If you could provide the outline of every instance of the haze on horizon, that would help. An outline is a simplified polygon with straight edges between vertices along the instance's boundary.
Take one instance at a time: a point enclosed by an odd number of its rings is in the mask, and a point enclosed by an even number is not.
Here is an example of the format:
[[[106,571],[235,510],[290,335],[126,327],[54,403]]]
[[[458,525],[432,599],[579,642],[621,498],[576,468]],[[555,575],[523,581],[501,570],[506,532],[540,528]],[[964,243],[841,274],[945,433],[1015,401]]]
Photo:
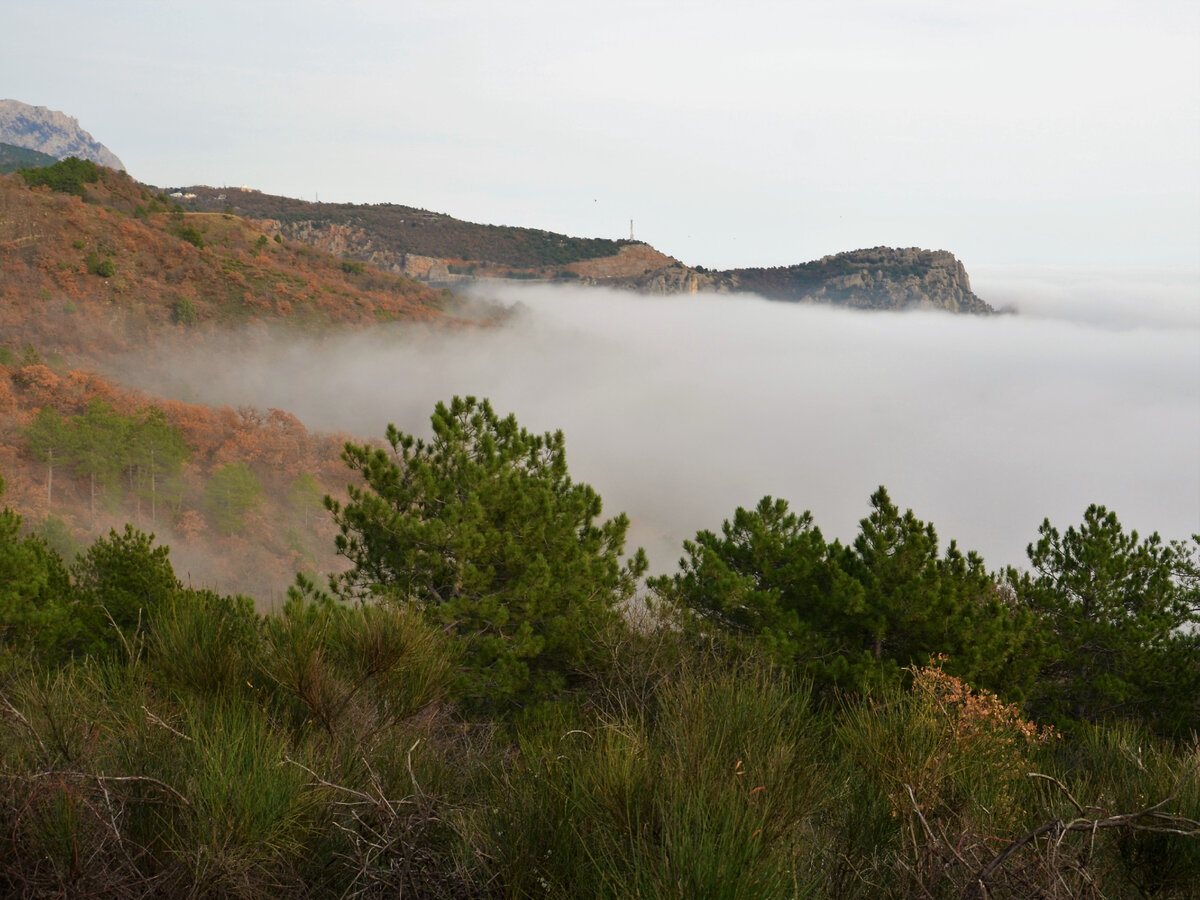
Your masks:
[[[950,249],[973,271],[990,264],[1195,266],[1200,257],[1200,6],[1189,0],[1054,0],[988,5],[919,0],[899,6],[882,0],[702,2],[682,6],[662,0],[493,4],[478,0],[211,2],[200,4],[47,0],[11,6],[0,34],[0,85],[5,96],[67,112],[122,158],[135,178],[164,187],[189,184],[240,185],[311,200],[413,204],[470,220],[613,238],[635,235],[689,264],[719,267],[796,264],[833,252],[880,245]]]
[[[351,335],[260,341],[131,360],[117,374],[149,388],[196,401],[288,409],[309,426],[380,439],[387,424],[427,437],[433,404],[455,394],[484,396],[532,431],[564,430],[571,476],[594,485],[604,499],[606,517],[623,510],[633,518],[632,544],[645,546],[657,571],[673,569],[684,540],[771,494],[813,514],[826,537],[852,540],[874,487],[885,484],[897,504],[934,523],[943,542],[979,551],[991,567],[1025,563],[1024,551],[1045,516],[1061,528],[1077,523],[1093,501],[1116,511],[1126,527],[1183,540],[1200,529],[1200,312],[1188,293],[1195,280],[1149,279],[1143,270],[1100,287],[1075,275],[1037,269],[994,271],[979,279],[981,296],[1023,297],[1021,315],[983,318],[926,312],[869,313],[765,301],[750,296],[652,297],[588,289],[514,285],[493,296],[522,310],[506,327],[471,332],[429,332],[402,326]]]

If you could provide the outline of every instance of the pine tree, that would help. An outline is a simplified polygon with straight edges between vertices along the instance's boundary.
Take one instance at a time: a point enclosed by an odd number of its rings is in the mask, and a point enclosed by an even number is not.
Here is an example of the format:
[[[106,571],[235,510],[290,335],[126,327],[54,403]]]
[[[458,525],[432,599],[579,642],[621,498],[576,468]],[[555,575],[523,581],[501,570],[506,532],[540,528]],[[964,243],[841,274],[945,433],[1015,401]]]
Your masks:
[[[130,425],[131,440],[128,455],[130,463],[136,470],[136,487],[139,497],[148,493],[151,504],[151,521],[156,524],[160,496],[176,500],[181,492],[180,477],[183,462],[190,456],[191,450],[181,432],[168,422],[164,413],[156,407],[147,407]]]
[[[53,498],[53,478],[55,465],[69,465],[71,460],[69,455],[71,440],[70,428],[57,409],[47,406],[39,410],[25,432],[30,452],[38,459],[46,463],[47,469],[47,508],[52,508]]]
[[[907,511],[902,515],[881,486],[871,497],[871,511],[852,546],[826,544],[808,512],[795,516],[784,501],[765,497],[752,512],[739,508],[720,536],[705,530],[685,544],[680,574],[650,580],[659,597],[696,615],[707,638],[734,635],[734,641],[792,665],[820,685],[859,691],[901,678],[904,670],[927,662],[934,653],[948,655],[947,670],[1015,698],[1023,695],[1035,668],[1028,659],[1034,646],[1028,614],[1009,605],[976,554],[963,555],[953,543],[940,557],[936,530]]]
[[[150,612],[169,599],[181,588],[169,559],[169,547],[154,545],[154,535],[140,532],[127,523],[122,534],[110,529],[108,537],[97,539],[71,566],[75,612],[83,626],[76,652],[89,655],[104,655],[113,653],[144,624]]]
[[[68,611],[70,586],[66,570],[60,558],[37,536],[21,537],[22,518],[6,505],[0,511],[0,647],[25,649],[36,648],[49,657],[70,630]],[[4,492],[4,480],[0,477],[0,497]],[[0,669],[4,668],[4,661],[0,659]]]
[[[1101,721],[1107,719],[1141,720],[1168,734],[1183,735],[1200,728],[1200,640],[1195,629],[1200,620],[1200,537],[1194,536],[1191,547],[1181,542],[1164,542],[1156,532],[1142,541],[1136,531],[1125,532],[1115,513],[1094,504],[1085,511],[1083,523],[1061,533],[1046,519],[1039,530],[1039,541],[1026,549],[1033,569],[1021,575],[1009,569],[1009,580],[1021,601],[1041,618],[1052,642],[1031,706],[1037,715],[1063,724],[1071,720]]]
[[[926,663],[932,654],[948,655],[947,671],[977,686],[998,691],[1011,699],[1021,699],[1029,688],[1033,676],[1037,642],[1028,614],[1006,603],[994,577],[987,572],[982,559],[973,552],[963,555],[953,540],[942,556],[934,524],[920,521],[910,509],[901,514],[882,485],[870,497],[871,513],[860,522],[860,534],[842,556],[842,567],[863,585],[865,594],[860,636],[876,660],[893,660],[901,669]]]
[[[90,490],[90,516],[94,523],[98,485],[102,490],[117,483],[125,462],[128,420],[114,411],[110,405],[98,399],[90,402],[86,411],[71,420],[72,433],[71,452],[72,463],[78,475],[88,477]]]
[[[646,562],[640,549],[624,566],[621,561],[628,521],[623,514],[596,525],[603,504],[591,487],[570,481],[562,432],[537,436],[519,427],[513,415],[500,419],[486,400],[454,398],[449,406],[439,402],[432,417],[434,437],[427,443],[388,426],[390,452],[367,445],[348,444],[342,457],[364,479],[365,487],[349,486],[347,504],[326,500],[340,531],[336,547],[354,566],[334,587],[344,596],[383,598],[417,607],[464,638],[470,671],[466,692],[485,704],[531,700],[550,695],[565,684],[590,653],[587,630],[619,621],[618,605],[630,596]]]

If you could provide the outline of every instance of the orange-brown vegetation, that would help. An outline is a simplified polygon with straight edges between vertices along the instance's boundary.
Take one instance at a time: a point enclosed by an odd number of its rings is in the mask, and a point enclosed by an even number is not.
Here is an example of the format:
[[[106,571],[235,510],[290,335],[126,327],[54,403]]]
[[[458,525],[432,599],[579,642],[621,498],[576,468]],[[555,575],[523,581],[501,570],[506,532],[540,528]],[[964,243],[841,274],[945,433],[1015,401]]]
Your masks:
[[[3,502],[22,514],[28,527],[39,527],[49,515],[62,520],[76,539],[86,540],[129,521],[170,544],[181,578],[225,592],[242,591],[268,603],[279,599],[297,570],[312,573],[334,569],[332,526],[319,505],[319,492],[337,493],[346,480],[339,454],[344,438],[309,433],[295,417],[281,410],[215,408],[147,396],[94,374],[108,359],[135,354],[147,345],[207,345],[234,330],[244,335],[275,325],[308,330],[333,325],[354,328],[394,321],[457,325],[443,310],[448,296],[427,286],[274,237],[262,223],[223,213],[189,213],[120,172],[100,168],[100,180],[86,184],[83,197],[28,186],[20,175],[0,176],[0,468],[9,486]],[[106,484],[96,504],[92,481],[62,464],[53,472],[31,452],[25,430],[41,408],[54,408],[65,420],[83,414],[97,400],[116,416],[138,417],[154,406],[181,435],[192,452],[182,467],[177,503],[152,507],[130,485]],[[216,470],[234,463],[248,465],[263,487],[262,501],[245,515],[237,534],[219,533],[205,504],[205,489]],[[297,478],[306,486],[304,502],[297,501]]]
[[[111,352],[128,351],[160,332],[199,327],[231,327],[255,320],[285,320],[305,327],[330,324],[365,325],[391,320],[442,321],[443,294],[409,279],[355,266],[300,244],[274,241],[257,222],[223,214],[182,212],[124,174],[102,169],[101,181],[87,186],[85,199],[40,188],[30,189],[17,174],[0,178],[0,344],[16,352],[28,342],[45,352],[92,360]]]
[[[21,513],[29,526],[36,527],[51,515],[63,520],[76,538],[85,542],[129,520],[169,544],[181,575],[196,585],[246,593],[268,603],[279,599],[297,571],[313,573],[340,567],[332,551],[334,528],[323,509],[297,504],[292,488],[303,475],[311,476],[321,493],[341,494],[347,475],[339,453],[348,436],[312,433],[287,411],[205,406],[161,399],[124,389],[92,373],[70,369],[59,376],[44,365],[0,367],[0,467],[8,486],[3,502]],[[192,453],[183,466],[181,502],[169,510],[160,509],[152,521],[149,505],[118,486],[110,487],[93,520],[90,509],[88,481],[59,466],[53,475],[54,497],[46,497],[47,466],[32,455],[24,432],[42,406],[57,409],[64,418],[80,415],[96,400],[105,402],[117,415],[134,416],[153,405],[182,435]],[[244,528],[235,536],[223,535],[206,520],[203,502],[206,483],[217,469],[230,462],[248,463],[265,489],[262,503],[246,517]]]

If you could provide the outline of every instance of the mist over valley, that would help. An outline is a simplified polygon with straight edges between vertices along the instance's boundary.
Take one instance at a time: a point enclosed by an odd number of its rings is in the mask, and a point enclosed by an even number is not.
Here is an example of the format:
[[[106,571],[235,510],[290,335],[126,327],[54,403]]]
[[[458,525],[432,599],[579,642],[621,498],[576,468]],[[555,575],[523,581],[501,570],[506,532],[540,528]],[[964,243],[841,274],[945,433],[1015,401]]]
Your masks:
[[[122,378],[195,401],[287,409],[309,426],[380,439],[387,423],[425,437],[433,404],[457,394],[483,397],[533,431],[564,430],[572,478],[592,484],[605,500],[605,516],[624,510],[632,517],[631,544],[646,547],[654,571],[673,569],[683,540],[771,494],[812,513],[827,537],[852,538],[874,487],[885,484],[898,504],[937,526],[941,540],[981,552],[990,566],[1020,565],[1041,521],[1071,522],[1093,501],[1117,511],[1127,527],[1184,539],[1200,527],[1200,316],[1193,300],[1199,279],[1194,271],[1108,272],[984,267],[974,280],[980,295],[1018,315],[982,318],[929,312],[866,313],[732,296],[652,297],[593,289],[519,285],[487,288],[487,298],[514,308],[514,315],[501,327],[451,332],[398,325],[370,332],[309,339],[278,335],[247,350],[171,352],[166,359],[131,358],[117,370]]]

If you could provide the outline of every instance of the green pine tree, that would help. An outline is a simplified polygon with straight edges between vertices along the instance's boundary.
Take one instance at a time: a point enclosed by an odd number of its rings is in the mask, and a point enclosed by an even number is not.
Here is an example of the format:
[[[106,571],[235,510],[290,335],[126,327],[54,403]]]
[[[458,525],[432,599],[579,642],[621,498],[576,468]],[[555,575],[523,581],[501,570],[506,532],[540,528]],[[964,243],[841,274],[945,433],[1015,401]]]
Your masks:
[[[230,536],[240,533],[244,526],[245,515],[261,504],[264,494],[264,488],[258,477],[246,462],[228,463],[216,470],[209,479],[205,487],[204,506],[218,531]]]
[[[25,434],[30,452],[47,465],[47,505],[52,508],[53,498],[53,478],[56,465],[68,465],[72,462],[70,454],[72,436],[70,427],[56,408],[46,406],[39,410],[26,430]]]
[[[1050,637],[1050,651],[1031,701],[1036,715],[1063,724],[1070,721],[1143,720],[1164,733],[1182,736],[1200,729],[1200,640],[1195,629],[1200,620],[1200,537],[1194,536],[1192,545],[1163,541],[1157,533],[1141,540],[1136,531],[1124,531],[1115,513],[1094,504],[1085,511],[1083,523],[1062,533],[1045,520],[1039,530],[1039,541],[1027,548],[1033,571],[1021,574],[1009,569],[1009,579],[1020,601],[1040,617]]]
[[[110,405],[95,398],[84,413],[71,419],[71,460],[76,473],[89,480],[90,514],[94,523],[98,488],[101,494],[107,489],[119,484],[120,474],[125,466],[128,431],[128,420],[114,411]]]
[[[35,649],[46,659],[52,659],[56,648],[64,644],[73,632],[69,614],[69,579],[61,560],[38,536],[21,536],[22,518],[6,505],[0,512],[0,648],[17,651]],[[0,672],[7,668],[8,659],[0,659]],[[4,492],[4,480],[0,476],[0,497]]]
[[[130,445],[127,451],[129,463],[135,472],[135,487],[139,498],[148,497],[151,507],[151,522],[156,523],[160,502],[165,500],[168,505],[177,505],[182,491],[181,472],[183,462],[189,458],[191,450],[180,431],[169,423],[161,410],[153,406],[142,410],[138,418],[130,421]]]
[[[382,598],[423,608],[432,619],[457,632],[466,643],[467,693],[485,705],[546,698],[565,685],[593,653],[588,631],[619,622],[618,606],[631,596],[646,562],[640,549],[624,566],[621,561],[628,521],[623,514],[598,524],[602,500],[592,488],[568,478],[563,433],[534,435],[519,426],[513,416],[501,419],[486,400],[455,397],[448,406],[439,402],[432,417],[434,437],[427,443],[388,426],[390,452],[367,445],[347,444],[343,459],[364,479],[365,487],[350,486],[348,503],[327,502],[340,529],[336,547],[354,566],[335,586],[342,595]]]
[[[181,588],[169,560],[169,547],[154,545],[154,534],[147,535],[127,523],[122,534],[110,529],[108,537],[97,539],[71,566],[75,612],[83,626],[75,652],[84,655],[104,656],[117,652],[121,647],[132,646],[130,640],[144,625],[151,612],[169,599]]]

